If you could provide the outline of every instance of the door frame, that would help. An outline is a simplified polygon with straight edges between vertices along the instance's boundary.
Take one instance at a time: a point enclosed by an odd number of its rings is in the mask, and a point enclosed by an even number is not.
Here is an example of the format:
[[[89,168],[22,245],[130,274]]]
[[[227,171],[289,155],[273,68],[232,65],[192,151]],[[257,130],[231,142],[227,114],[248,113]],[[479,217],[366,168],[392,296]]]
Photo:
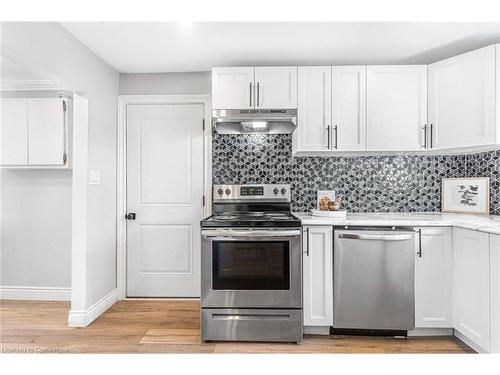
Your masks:
[[[118,95],[117,143],[117,258],[117,282],[118,300],[126,299],[126,275],[127,243],[127,224],[125,217],[127,206],[127,162],[127,149],[126,145],[127,137],[127,105],[150,104],[202,104],[204,108],[203,153],[204,162],[203,171],[203,189],[205,197],[205,205],[203,211],[205,217],[211,214],[212,191],[211,187],[212,183],[212,144],[211,95]]]

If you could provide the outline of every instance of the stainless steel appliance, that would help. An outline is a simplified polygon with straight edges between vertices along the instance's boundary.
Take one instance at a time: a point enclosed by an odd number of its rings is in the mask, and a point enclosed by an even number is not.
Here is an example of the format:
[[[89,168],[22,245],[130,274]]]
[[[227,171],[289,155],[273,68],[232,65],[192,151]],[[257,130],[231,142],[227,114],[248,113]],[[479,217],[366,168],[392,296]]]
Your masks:
[[[334,230],[334,328],[341,329],[380,330],[395,330],[402,331],[414,329],[414,285],[415,233],[412,228],[350,228]]]
[[[278,134],[289,134],[293,132],[297,126],[297,109],[234,109],[230,110],[213,110],[212,113],[214,131],[220,134],[240,134],[255,133]]]
[[[303,333],[302,304],[302,277],[301,222],[290,213],[290,185],[215,185],[213,193],[213,215],[201,222],[202,231],[201,278],[201,336],[203,340],[276,341],[301,342]]]

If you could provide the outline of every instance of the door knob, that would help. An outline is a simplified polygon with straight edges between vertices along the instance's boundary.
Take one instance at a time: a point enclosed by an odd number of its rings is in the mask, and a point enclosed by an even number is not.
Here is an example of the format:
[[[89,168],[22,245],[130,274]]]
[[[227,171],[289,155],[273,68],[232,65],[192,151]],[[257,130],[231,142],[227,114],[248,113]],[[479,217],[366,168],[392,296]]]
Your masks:
[[[136,213],[127,213],[125,216],[126,219],[129,220],[135,220],[136,218]]]

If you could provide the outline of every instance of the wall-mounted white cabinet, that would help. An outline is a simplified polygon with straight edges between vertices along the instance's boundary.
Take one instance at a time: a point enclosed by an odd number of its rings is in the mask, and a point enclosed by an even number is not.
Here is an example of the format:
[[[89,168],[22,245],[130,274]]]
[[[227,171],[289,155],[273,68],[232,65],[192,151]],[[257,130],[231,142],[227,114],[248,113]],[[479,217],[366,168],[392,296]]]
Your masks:
[[[331,109],[331,66],[317,66],[313,67],[298,67],[298,126],[293,135],[293,152],[306,152],[327,151],[331,150],[331,118],[332,114]]]
[[[496,62],[496,46],[492,45],[429,65],[429,90],[428,94],[429,108],[429,147],[435,149],[445,149],[474,146],[499,144],[498,131],[498,121],[496,117],[496,78],[497,63],[500,67],[500,62]]]
[[[490,237],[490,305],[491,327],[491,353],[500,353],[500,235],[495,235],[491,234]]]
[[[314,66],[312,67],[298,67],[298,127],[293,136],[293,153],[297,155],[319,152],[323,154],[333,154],[337,151],[361,151],[366,149],[366,66]]]
[[[486,351],[490,351],[490,259],[489,234],[481,232],[453,227],[453,305],[454,329],[458,331],[469,340]]]
[[[427,65],[410,65],[406,66],[367,66],[367,116],[366,120],[367,136],[367,151],[417,151],[422,150],[422,130],[427,121]]]
[[[284,109],[297,107],[297,67],[224,67],[224,68],[212,68],[212,109]]]
[[[68,123],[67,110],[67,100],[59,98],[40,98],[32,99],[17,98],[13,99],[2,99],[2,113],[1,136],[2,150],[0,163],[2,167],[9,168],[23,167],[40,168],[55,168],[67,166]]]
[[[453,324],[452,313],[453,309],[452,302],[452,229],[449,227],[423,227],[416,228],[419,232],[415,265],[415,326],[418,328],[452,328]]]
[[[303,300],[304,322],[304,326],[326,326],[328,327],[333,325],[333,226],[308,226],[304,227],[303,238]]]

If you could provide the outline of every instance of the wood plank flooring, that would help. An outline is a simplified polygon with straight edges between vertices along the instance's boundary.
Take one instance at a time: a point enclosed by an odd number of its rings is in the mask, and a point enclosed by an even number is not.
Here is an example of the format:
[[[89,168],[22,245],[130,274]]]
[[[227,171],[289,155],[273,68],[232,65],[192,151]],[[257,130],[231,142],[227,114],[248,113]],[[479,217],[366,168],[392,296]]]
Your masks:
[[[85,328],[67,328],[68,302],[19,301],[2,300],[0,304],[0,345],[2,352],[6,353],[14,351],[42,353],[46,352],[75,353],[466,353],[472,351],[458,340],[450,337],[396,339],[375,337],[325,336],[306,335],[302,344],[254,343],[201,343],[199,336],[199,300],[131,300],[119,301],[89,326]]]

